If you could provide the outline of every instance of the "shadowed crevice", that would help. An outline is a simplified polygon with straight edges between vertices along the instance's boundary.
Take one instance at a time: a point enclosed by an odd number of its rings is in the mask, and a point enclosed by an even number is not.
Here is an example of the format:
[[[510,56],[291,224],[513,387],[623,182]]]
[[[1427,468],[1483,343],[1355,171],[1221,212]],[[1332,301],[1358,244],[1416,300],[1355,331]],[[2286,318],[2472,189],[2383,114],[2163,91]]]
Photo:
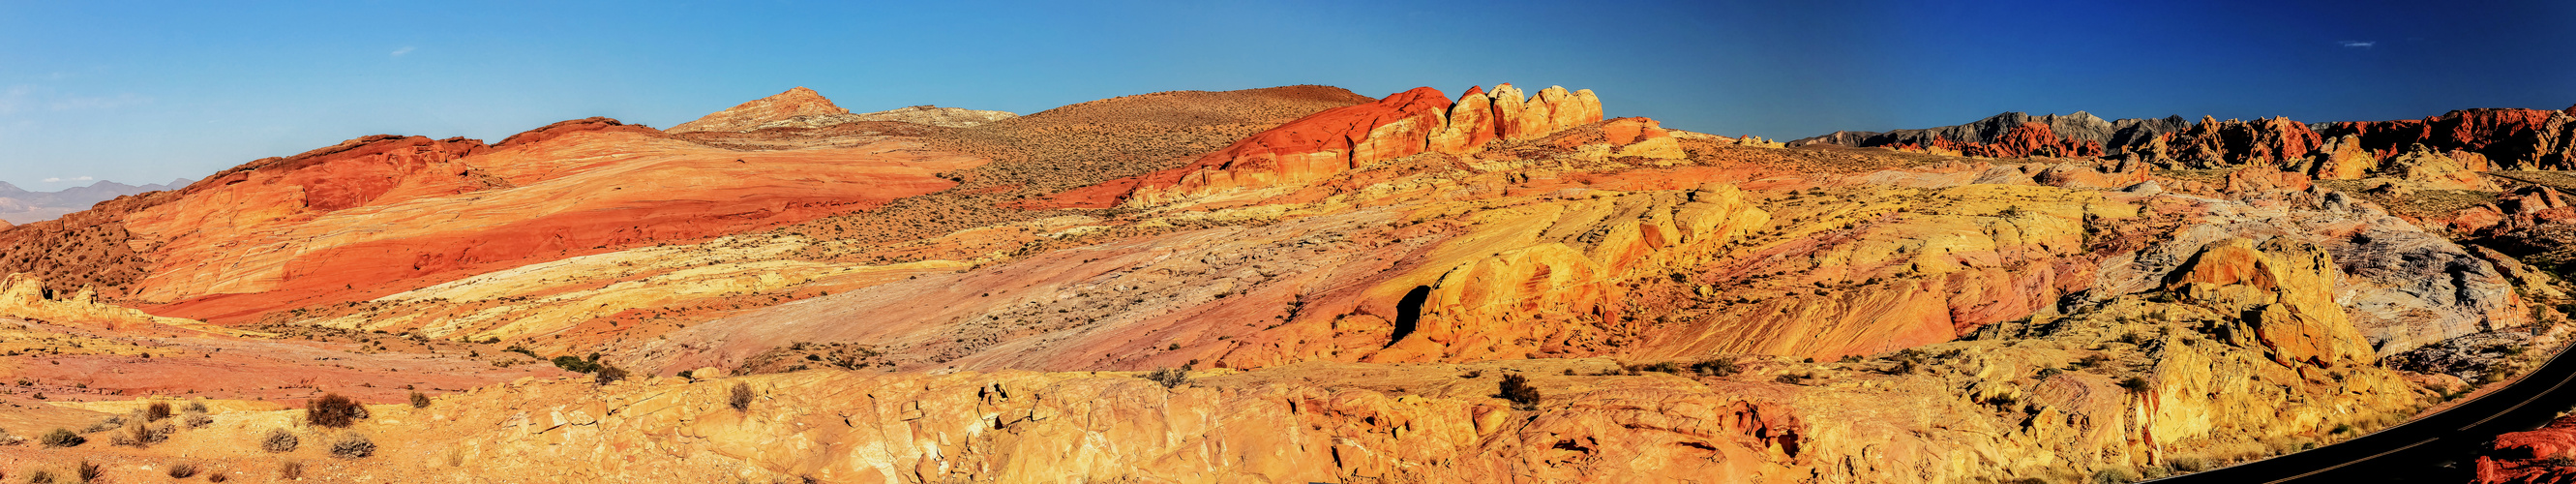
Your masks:
[[[1386,346],[1390,347],[1415,332],[1418,327],[1422,306],[1427,300],[1431,288],[1425,285],[1418,286],[1407,293],[1397,304],[1397,316],[1394,323],[1394,332]]]

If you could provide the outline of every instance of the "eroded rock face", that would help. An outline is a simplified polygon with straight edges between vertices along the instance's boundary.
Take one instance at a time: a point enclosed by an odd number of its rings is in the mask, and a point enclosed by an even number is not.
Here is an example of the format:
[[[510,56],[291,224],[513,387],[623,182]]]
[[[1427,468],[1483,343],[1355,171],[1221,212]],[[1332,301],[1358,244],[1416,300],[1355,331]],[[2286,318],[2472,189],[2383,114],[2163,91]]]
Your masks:
[[[2308,145],[2285,121],[2215,122],[2155,134],[2171,154],[2268,152],[2222,173],[2172,173],[2184,159],[1998,160],[1774,143],[1689,133],[1642,118],[1604,119],[1589,93],[1498,86],[1452,99],[1427,87],[1375,100],[1315,86],[1242,93],[1162,93],[1088,103],[962,129],[879,122],[668,135],[597,118],[556,124],[495,144],[385,137],[255,165],[179,194],[138,196],[24,240],[121,253],[147,269],[126,285],[163,313],[265,318],[261,329],[369,338],[354,351],[291,343],[208,347],[287,354],[251,365],[151,362],[176,374],[300,367],[348,386],[389,375],[321,365],[397,365],[413,355],[325,360],[419,343],[427,371],[510,377],[490,368],[564,355],[657,376],[688,370],[700,380],[532,381],[492,386],[364,426],[384,438],[384,455],[453,456],[454,465],[407,458],[345,463],[355,480],[421,481],[466,475],[566,481],[1114,481],[1573,481],[1910,482],[2065,481],[2192,460],[2267,456],[2411,414],[2487,367],[2447,352],[2528,343],[2549,276],[2497,254],[2457,245],[2335,188],[2344,174],[2440,179],[2479,165],[2458,149],[2391,161]],[[2079,156],[2123,131],[2018,122],[1951,149],[2001,156]],[[2501,201],[2493,227],[2543,225],[2574,208],[2552,191],[2528,191]],[[241,415],[189,458],[275,459],[237,445],[287,415]],[[119,355],[79,355],[40,373],[51,379],[124,363]],[[1129,371],[1188,367],[1189,382],[1156,383]],[[1497,397],[1504,374],[1528,379],[1538,396]],[[138,389],[196,389],[162,379],[116,377]],[[736,382],[755,394],[740,410],[725,401]],[[92,255],[0,254],[78,262]]]
[[[2487,108],[2452,111],[2439,116],[2407,120],[2326,123],[2323,132],[2336,136],[2355,136],[2363,147],[2382,160],[2398,156],[2417,144],[2438,151],[2462,151],[2474,153],[2504,169],[2569,169],[2576,164],[2576,129],[2568,112],[2560,110],[2510,109]]]
[[[768,123],[785,121],[802,116],[824,116],[849,114],[848,110],[836,105],[813,90],[799,86],[775,95],[747,102],[664,130],[671,134],[704,131],[742,132],[754,130]]]
[[[800,115],[778,120],[759,123],[737,130],[744,132],[783,128],[820,128],[843,124],[875,121],[898,122],[949,128],[966,128],[1017,117],[1015,113],[998,111],[929,106],[924,105],[867,113],[849,113]]]
[[[2489,454],[2478,457],[2474,484],[2528,484],[2569,482],[2576,479],[2576,468],[2558,465],[2559,461],[2576,457],[2576,416],[2556,418],[2539,429],[2498,435],[2492,443]]]
[[[1423,87],[1388,96],[1372,103],[1329,110],[1276,128],[1204,157],[1189,165],[1113,184],[1135,186],[1124,198],[1130,205],[1156,205],[1225,191],[1299,185],[1326,178],[1363,165],[1428,152],[1463,154],[1480,149],[1488,139],[1520,141],[1552,134],[1564,129],[1600,121],[1603,114],[1597,97],[1588,90],[1570,92],[1553,86],[1525,99],[1520,89],[1501,83],[1490,93],[1474,88],[1454,103],[1437,89]]]
[[[0,318],[32,319],[65,324],[86,325],[113,329],[122,326],[155,325],[201,327],[201,322],[179,318],[157,317],[135,309],[113,305],[102,301],[96,292],[85,288],[75,293],[59,294],[47,288],[44,282],[26,273],[14,273],[0,279]]]

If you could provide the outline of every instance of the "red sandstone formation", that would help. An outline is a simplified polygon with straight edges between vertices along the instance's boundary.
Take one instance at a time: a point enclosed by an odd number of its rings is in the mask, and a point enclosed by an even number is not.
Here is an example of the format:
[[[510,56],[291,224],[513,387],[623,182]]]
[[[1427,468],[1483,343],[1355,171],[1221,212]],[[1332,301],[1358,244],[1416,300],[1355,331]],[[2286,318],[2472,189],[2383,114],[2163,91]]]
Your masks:
[[[1369,163],[1427,152],[1462,154],[1475,152],[1494,139],[1517,141],[1537,138],[1566,128],[1601,121],[1602,113],[1598,98],[1588,90],[1570,92],[1553,86],[1525,99],[1518,88],[1500,83],[1491,93],[1473,87],[1455,103],[1438,90],[1427,86],[1391,95],[1376,102],[1324,111],[1259,134],[1184,166],[1129,179],[1121,179],[1059,195],[1058,199],[1095,200],[1116,192],[1118,200],[1152,204],[1235,189],[1276,187],[1314,181]]]
[[[2563,465],[2567,459],[2576,458],[2576,415],[2559,417],[2538,429],[2503,434],[2496,437],[2491,445],[2492,455],[2479,456],[2473,484],[2560,484],[2576,482],[2576,468]]]
[[[2018,158],[2038,156],[2053,157],[2090,157],[2102,155],[2102,148],[2099,142],[2064,139],[2059,138],[2046,123],[2031,122],[2014,127],[1993,143],[1971,144],[1958,148],[1964,155],[1971,156],[2001,158]]]
[[[665,130],[673,134],[703,131],[743,131],[767,123],[802,116],[849,114],[848,110],[836,105],[813,90],[800,86],[778,94],[744,103]]]
[[[2356,135],[2363,149],[2383,160],[2398,156],[2418,143],[2437,151],[2464,151],[2476,153],[2508,169],[2576,169],[2576,119],[2576,106],[2567,111],[2488,108],[2451,111],[2442,115],[2418,119],[2368,122],[2330,122],[2324,131],[2333,136]]]

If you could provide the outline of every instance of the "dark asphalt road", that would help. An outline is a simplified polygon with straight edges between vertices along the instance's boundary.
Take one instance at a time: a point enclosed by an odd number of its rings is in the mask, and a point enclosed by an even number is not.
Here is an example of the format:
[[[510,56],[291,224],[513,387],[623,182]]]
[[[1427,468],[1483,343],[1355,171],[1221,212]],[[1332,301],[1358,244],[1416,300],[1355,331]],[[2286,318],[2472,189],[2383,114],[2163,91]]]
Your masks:
[[[2509,386],[2440,413],[2345,442],[2217,470],[2150,481],[2174,484],[2227,483],[2465,483],[2473,477],[2476,456],[2497,434],[2534,429],[2576,404],[2576,360],[2564,352]]]

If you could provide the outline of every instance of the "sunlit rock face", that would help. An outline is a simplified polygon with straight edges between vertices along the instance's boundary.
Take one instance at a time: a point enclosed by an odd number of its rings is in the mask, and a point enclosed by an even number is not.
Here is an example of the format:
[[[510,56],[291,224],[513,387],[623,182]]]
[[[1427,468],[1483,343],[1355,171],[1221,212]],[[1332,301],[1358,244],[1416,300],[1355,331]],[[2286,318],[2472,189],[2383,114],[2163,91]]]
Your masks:
[[[379,437],[381,455],[434,457],[337,461],[329,471],[401,481],[500,476],[533,481],[1381,481],[2057,482],[2172,470],[2279,454],[2389,424],[2525,362],[2486,350],[2552,344],[2565,292],[2547,272],[2449,235],[2538,242],[2576,211],[2554,189],[2521,189],[2431,230],[2339,185],[2374,178],[2426,191],[2495,189],[2474,150],[2435,147],[2382,156],[2366,137],[2280,120],[2150,123],[2061,116],[1934,132],[1977,136],[1883,151],[1690,133],[1647,118],[1609,117],[1591,91],[1499,85],[1451,96],[1425,87],[1374,99],[1320,86],[1130,96],[981,121],[857,119],[808,90],[792,90],[662,132],[600,118],[562,122],[494,143],[385,136],[243,166],[183,190],[121,201],[53,223],[0,230],[0,237],[63,251],[14,251],[0,316],[200,327],[190,341],[59,321],[0,329],[71,340],[6,368],[55,388],[184,392],[209,384],[82,376],[150,345],[294,356],[154,364],[177,374],[312,372],[375,403],[431,388],[428,407],[379,405],[359,430]],[[235,445],[297,418],[295,412],[247,403],[164,447],[232,466],[279,458]],[[76,421],[113,402],[60,406],[3,423]],[[264,381],[238,398],[297,401],[305,387]],[[568,377],[558,368],[631,370],[633,378]]]

